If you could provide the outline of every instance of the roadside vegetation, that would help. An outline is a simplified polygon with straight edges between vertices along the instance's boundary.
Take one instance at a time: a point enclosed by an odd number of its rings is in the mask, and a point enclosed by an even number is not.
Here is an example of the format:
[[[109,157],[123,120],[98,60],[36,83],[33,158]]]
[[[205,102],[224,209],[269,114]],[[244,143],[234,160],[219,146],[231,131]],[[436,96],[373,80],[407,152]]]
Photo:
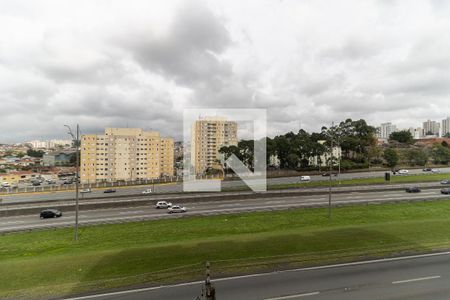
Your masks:
[[[438,201],[390,204],[346,206],[333,208],[332,220],[327,219],[327,210],[323,208],[300,209],[274,212],[262,212],[205,217],[185,217],[167,220],[86,227],[81,229],[79,242],[73,242],[73,231],[69,229],[50,230],[0,236],[0,297],[21,298],[45,298],[128,286],[155,285],[203,278],[205,261],[210,261],[214,277],[340,262],[450,249],[450,199]]]

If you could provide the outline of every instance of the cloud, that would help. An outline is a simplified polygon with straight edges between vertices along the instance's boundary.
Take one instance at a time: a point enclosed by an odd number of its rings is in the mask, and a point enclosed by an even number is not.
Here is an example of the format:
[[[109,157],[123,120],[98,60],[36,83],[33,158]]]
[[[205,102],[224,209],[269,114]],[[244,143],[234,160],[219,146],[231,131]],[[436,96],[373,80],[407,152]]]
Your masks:
[[[1,121],[0,142],[20,141],[42,137],[64,137],[63,123],[81,123],[83,132],[101,132],[106,126],[134,126],[157,130],[163,134],[181,138],[182,108],[228,108],[251,107],[268,109],[269,133],[273,135],[301,127],[318,131],[322,125],[348,118],[364,118],[375,125],[390,120],[400,127],[419,126],[424,119],[441,119],[449,115],[450,73],[450,6],[444,1],[366,1],[348,0],[336,2],[321,0],[294,1],[251,0],[239,3],[225,0],[205,1],[144,1],[94,0],[66,1],[44,0],[37,2],[22,0],[5,0],[0,3],[0,114]]]

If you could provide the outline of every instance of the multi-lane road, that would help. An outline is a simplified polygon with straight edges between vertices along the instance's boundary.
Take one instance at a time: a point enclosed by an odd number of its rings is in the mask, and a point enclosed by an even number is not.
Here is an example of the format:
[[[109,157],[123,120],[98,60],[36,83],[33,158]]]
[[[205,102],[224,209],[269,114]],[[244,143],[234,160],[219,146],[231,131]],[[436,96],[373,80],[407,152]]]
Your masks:
[[[216,291],[217,299],[226,300],[236,300],[240,299],[251,300],[298,300],[302,299],[319,300],[369,299],[374,300],[407,300],[424,299],[437,300],[450,299],[450,253],[437,253],[429,255],[422,255],[393,259],[389,259],[310,268],[234,277],[213,280]],[[121,300],[159,299],[176,300],[196,299],[201,293],[201,281],[176,285],[129,290],[74,298],[70,300],[110,299]]]
[[[225,214],[255,211],[268,211],[295,208],[327,205],[329,200],[327,193],[287,195],[278,198],[276,193],[268,197],[235,199],[208,201],[208,197],[204,199],[196,198],[195,194],[184,205],[188,208],[188,213],[169,215],[165,209],[157,209],[153,206],[156,200],[142,202],[141,206],[131,205],[127,207],[126,203],[120,207],[112,208],[100,208],[89,210],[82,210],[79,217],[81,225],[158,219],[165,218],[174,218],[184,216]],[[436,199],[450,199],[450,195],[442,195],[438,188],[426,188],[421,193],[413,194],[407,193],[403,190],[388,190],[376,191],[358,190],[334,194],[332,200],[333,205],[351,204],[369,202],[385,202],[419,200]],[[38,213],[31,215],[20,215],[0,218],[0,232],[6,232],[53,227],[73,226],[74,211],[63,212],[63,217],[55,219],[39,219]],[[176,203],[177,199],[166,196],[168,201]]]
[[[59,191],[57,192],[29,193],[25,193],[9,195],[1,195],[0,198],[2,198],[4,203],[31,201],[43,201],[51,199],[55,200],[74,199],[74,191]],[[115,196],[126,196],[140,193],[145,189],[150,188],[154,188],[154,193],[177,193],[182,192],[183,188],[182,183],[178,182],[179,183],[171,183],[152,186],[140,186],[120,187],[116,189],[116,193],[111,194]],[[339,179],[367,178],[380,177],[384,176],[385,171],[377,171],[373,172],[343,173],[339,176]],[[280,177],[278,178],[268,178],[267,181],[268,185],[286,184],[299,182],[299,177]],[[221,181],[222,188],[225,189],[240,187],[245,185],[245,183],[239,180],[233,180],[229,181]],[[104,189],[94,189],[91,193],[82,195],[83,198],[106,197],[109,195],[103,193]],[[311,176],[311,181],[315,181],[328,180],[328,177],[316,176]],[[420,174],[425,173],[420,169],[411,169],[408,174]],[[446,173],[450,172],[450,168],[441,168],[439,172]],[[338,177],[333,177],[332,180],[338,180]]]

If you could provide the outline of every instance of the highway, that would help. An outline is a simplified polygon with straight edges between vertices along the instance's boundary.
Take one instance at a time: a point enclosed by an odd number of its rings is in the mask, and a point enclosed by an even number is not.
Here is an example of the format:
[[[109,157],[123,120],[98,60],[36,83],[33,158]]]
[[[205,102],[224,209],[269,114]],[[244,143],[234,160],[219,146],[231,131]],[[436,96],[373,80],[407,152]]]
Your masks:
[[[425,299],[436,300],[450,299],[450,252],[397,258],[301,269],[233,277],[213,280],[216,290],[217,299],[224,300],[289,300],[301,299],[320,300],[368,299],[373,300],[421,300]],[[87,300],[91,299],[104,300],[108,299],[121,300],[136,300],[153,299],[176,300],[196,299],[201,293],[201,281],[170,286],[144,288],[133,290],[114,292],[108,294],[77,297],[70,300]],[[212,275],[214,275],[214,268],[212,264]]]
[[[112,194],[103,194],[104,189],[94,189],[91,193],[82,195],[85,199],[97,197],[108,197],[108,195],[119,196],[124,196],[138,194],[148,188],[154,188],[153,192],[158,194],[163,193],[177,193],[182,192],[182,183],[171,183],[152,186],[132,186],[128,187],[124,186],[116,188],[116,193]],[[74,199],[74,191],[57,191],[59,192],[27,193],[0,196],[3,200],[3,203],[9,203],[27,201],[45,201],[50,199],[55,200]],[[367,178],[380,177],[384,176],[385,171],[376,171],[372,172],[342,173],[339,177],[339,179]],[[280,177],[278,178],[268,178],[267,181],[268,185],[299,183],[299,177]],[[229,181],[222,181],[222,189],[233,188],[245,186],[243,182],[239,180],[231,180]],[[320,176],[311,176],[311,181],[318,181],[329,180],[329,177],[325,177],[318,175]],[[408,172],[412,175],[415,174],[426,174],[420,169],[412,169]],[[441,168],[439,172],[446,173],[450,172],[450,168]],[[333,180],[337,180],[337,177],[333,177]]]
[[[80,210],[80,225],[123,222],[182,217],[198,215],[202,216],[245,212],[282,210],[302,207],[323,206],[328,204],[328,197],[326,193],[314,195],[302,195],[278,197],[275,195],[270,197],[258,198],[212,201],[206,199],[198,200],[193,199],[188,203],[183,204],[188,209],[187,213],[170,215],[165,209],[155,209],[153,205],[157,201],[140,206],[124,206],[116,208],[101,208],[90,210]],[[402,190],[386,190],[374,192],[362,191],[347,192],[333,195],[332,204],[337,205],[372,202],[376,203],[416,200],[450,199],[450,195],[442,195],[438,188],[427,188],[420,193],[410,194]],[[0,217],[0,232],[7,232],[36,229],[72,226],[74,221],[74,211],[64,212],[61,218],[40,220],[38,215],[24,215],[5,217]],[[176,201],[175,197],[170,201]]]

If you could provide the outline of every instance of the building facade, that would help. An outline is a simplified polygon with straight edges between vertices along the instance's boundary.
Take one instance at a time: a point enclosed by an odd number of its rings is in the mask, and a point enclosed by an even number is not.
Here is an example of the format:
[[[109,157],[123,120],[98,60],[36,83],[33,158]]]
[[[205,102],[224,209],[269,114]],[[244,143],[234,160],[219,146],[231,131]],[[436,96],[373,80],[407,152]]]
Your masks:
[[[445,118],[447,119],[442,120],[442,136],[446,136],[446,135],[450,134],[450,117]]]
[[[192,127],[191,156],[191,163],[196,174],[201,174],[210,169],[222,169],[221,165],[219,162],[221,158],[219,151],[221,147],[225,146],[238,145],[237,130],[237,121],[229,121],[225,118],[217,117],[206,117],[199,120],[195,121]]]
[[[387,123],[382,123],[377,129],[378,134],[378,138],[388,140],[390,136],[392,133],[397,131],[397,126],[389,122]]]
[[[74,150],[70,151],[58,151],[47,153],[43,155],[42,164],[44,166],[65,166],[74,165],[76,152],[77,151]]]
[[[433,135],[439,137],[440,135],[440,126],[439,122],[428,120],[425,122],[423,122],[423,132],[424,136],[431,135]]]
[[[85,182],[108,181],[150,179],[173,175],[173,139],[169,138],[162,138],[158,132],[151,131],[147,131],[137,128],[106,128],[104,135],[82,135],[81,142],[80,179]]]

